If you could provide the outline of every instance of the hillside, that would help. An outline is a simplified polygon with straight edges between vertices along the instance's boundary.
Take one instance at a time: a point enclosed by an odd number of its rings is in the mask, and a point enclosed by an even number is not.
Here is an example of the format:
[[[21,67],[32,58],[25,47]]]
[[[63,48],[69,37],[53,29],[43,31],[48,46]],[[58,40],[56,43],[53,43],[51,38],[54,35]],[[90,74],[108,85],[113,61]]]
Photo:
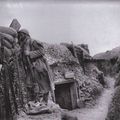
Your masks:
[[[103,59],[110,60],[110,59],[118,57],[120,54],[120,46],[119,46],[115,48],[109,51],[108,51],[94,55],[93,58],[96,59]]]

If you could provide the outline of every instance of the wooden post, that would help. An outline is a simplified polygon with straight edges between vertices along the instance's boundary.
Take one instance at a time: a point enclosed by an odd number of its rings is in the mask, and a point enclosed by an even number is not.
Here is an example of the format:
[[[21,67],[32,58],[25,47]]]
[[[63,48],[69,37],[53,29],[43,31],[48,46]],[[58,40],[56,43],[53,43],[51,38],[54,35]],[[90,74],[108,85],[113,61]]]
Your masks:
[[[22,27],[21,26],[17,19],[13,19],[12,23],[10,24],[10,28],[11,27],[17,31],[20,31],[18,30]]]
[[[44,61],[46,65],[48,73],[48,76],[50,81],[51,93],[53,101],[54,102],[55,102],[55,98],[54,87],[53,89],[54,85],[53,76],[51,72],[50,66],[49,66],[47,61],[44,57]]]
[[[81,63],[83,70],[83,71],[85,75],[85,71],[84,60],[83,55],[83,51],[81,51],[81,62],[83,63]],[[80,64],[79,59],[76,52],[73,42],[72,41],[72,45],[74,53],[74,57],[77,58],[79,64]]]

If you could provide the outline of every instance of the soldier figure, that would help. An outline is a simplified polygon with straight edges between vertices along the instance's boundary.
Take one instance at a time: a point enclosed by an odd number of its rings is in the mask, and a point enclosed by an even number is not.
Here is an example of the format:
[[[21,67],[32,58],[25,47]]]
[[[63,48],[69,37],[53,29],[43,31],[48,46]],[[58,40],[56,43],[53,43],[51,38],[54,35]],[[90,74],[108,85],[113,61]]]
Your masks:
[[[41,95],[43,99],[43,103],[44,101],[46,105],[48,101],[48,99],[49,91],[51,90],[50,83],[50,82],[46,65],[44,61],[44,50],[43,45],[34,40],[33,42],[31,38],[30,37],[29,32],[25,29],[23,29],[18,32],[18,42],[21,48],[22,52],[22,59],[24,66],[25,72],[26,70],[26,83],[28,92],[30,99],[31,100],[40,99],[40,97]]]

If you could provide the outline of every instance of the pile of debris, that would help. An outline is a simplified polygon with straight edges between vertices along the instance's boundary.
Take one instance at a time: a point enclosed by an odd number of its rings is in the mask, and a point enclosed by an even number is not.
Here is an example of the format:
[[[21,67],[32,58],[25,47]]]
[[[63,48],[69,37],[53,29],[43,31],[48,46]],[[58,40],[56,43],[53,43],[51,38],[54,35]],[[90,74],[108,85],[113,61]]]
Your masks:
[[[86,74],[84,74],[83,66],[79,63],[79,57],[74,56],[74,54],[75,54],[73,49],[75,49],[77,55],[81,52],[79,51],[83,51],[84,60],[84,58],[91,58],[90,54],[89,56],[89,51],[83,48],[79,45],[73,47],[73,45],[67,44],[63,44],[63,43],[59,45],[53,45],[44,43],[45,53],[46,53],[45,55],[49,64],[51,69],[52,69],[54,81],[55,84],[61,84],[67,82],[65,81],[69,82],[72,78],[77,84],[77,103],[78,107],[84,107],[88,102],[92,101],[102,92],[103,88],[102,84],[100,82],[97,77],[98,75],[102,73],[102,72],[98,70],[96,66],[94,64],[88,63],[86,66],[86,63],[84,63],[86,67]],[[96,68],[96,72],[95,70]]]

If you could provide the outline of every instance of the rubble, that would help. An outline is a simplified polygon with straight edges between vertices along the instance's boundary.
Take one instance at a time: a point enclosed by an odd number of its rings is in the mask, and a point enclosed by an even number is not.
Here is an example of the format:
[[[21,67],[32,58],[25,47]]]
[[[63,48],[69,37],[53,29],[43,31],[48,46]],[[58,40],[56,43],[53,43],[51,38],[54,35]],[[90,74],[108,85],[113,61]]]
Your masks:
[[[35,115],[40,114],[51,113],[51,111],[48,106],[47,106],[44,104],[39,102],[29,101],[25,106],[25,111],[27,115]]]
[[[120,47],[119,46],[115,48],[109,51],[108,51],[94,55],[93,58],[96,59],[103,59],[110,60],[110,59],[118,57],[120,54]]]
[[[84,74],[82,66],[79,64],[78,60],[66,46],[66,44],[56,45],[50,45],[46,43],[44,43],[45,50],[46,54],[45,55],[48,62],[53,72],[54,82],[56,83],[62,81],[69,81],[68,77],[69,78],[73,78],[76,82],[77,80],[78,87],[79,88],[77,88],[79,92],[78,95],[79,97],[77,101],[78,101],[78,106],[80,107],[85,106],[88,102],[93,101],[96,97],[97,96],[102,92],[103,87],[97,78],[98,75],[102,73],[102,72],[98,70],[98,69],[95,65],[90,63],[86,64],[85,63],[86,69],[86,73],[87,75]],[[84,57],[87,58],[91,58],[89,54],[85,49],[84,51]],[[84,49],[80,47],[79,49],[80,51]],[[75,46],[73,46],[77,49],[79,47]]]

